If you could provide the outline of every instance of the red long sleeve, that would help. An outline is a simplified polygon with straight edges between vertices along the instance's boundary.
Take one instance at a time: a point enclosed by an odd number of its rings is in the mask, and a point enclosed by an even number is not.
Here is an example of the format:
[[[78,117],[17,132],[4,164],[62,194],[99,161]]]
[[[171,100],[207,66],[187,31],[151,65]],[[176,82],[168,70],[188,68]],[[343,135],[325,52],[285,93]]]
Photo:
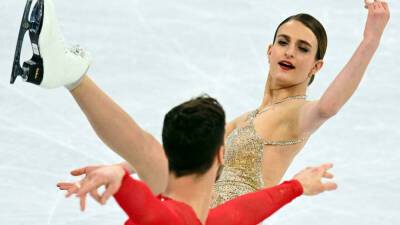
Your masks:
[[[182,217],[178,215],[174,210],[169,207],[152,194],[151,190],[142,182],[132,179],[127,172],[123,179],[121,186],[119,190],[114,196],[117,202],[120,206],[126,213],[129,217],[129,220],[124,224],[157,225],[175,225],[182,224]]]
[[[303,193],[303,189],[300,183],[296,180],[291,180],[274,187],[243,195],[235,199],[229,201],[215,208],[210,210],[207,220],[206,225],[256,225],[258,224],[270,216],[279,209]]]
[[[128,221],[126,221],[125,225],[202,225],[191,207],[185,203],[176,201],[160,195],[156,197],[143,182],[132,179],[126,172],[120,188],[114,197],[117,202],[129,217]]]
[[[145,225],[200,225],[200,221],[197,218],[193,210],[187,205],[167,198],[155,197],[147,186],[142,182],[132,179],[127,172],[123,179],[121,187],[114,196],[117,202],[130,218],[125,225],[132,225],[136,224]],[[303,190],[301,185],[297,180],[292,180],[277,186],[241,196],[225,203],[211,210],[207,219],[206,225],[256,225],[271,215],[283,206],[302,194]]]

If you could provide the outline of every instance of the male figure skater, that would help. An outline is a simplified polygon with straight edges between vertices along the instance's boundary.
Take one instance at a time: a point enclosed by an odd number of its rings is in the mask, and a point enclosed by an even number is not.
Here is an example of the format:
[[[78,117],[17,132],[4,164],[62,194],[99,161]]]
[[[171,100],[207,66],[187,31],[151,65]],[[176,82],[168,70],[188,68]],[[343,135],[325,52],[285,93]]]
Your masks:
[[[325,164],[318,167],[308,168],[300,172],[291,180],[274,187],[241,196],[217,207],[209,210],[212,194],[212,188],[218,176],[219,169],[223,163],[225,123],[225,114],[223,109],[217,101],[210,97],[202,96],[176,106],[165,115],[162,135],[162,139],[169,166],[168,186],[162,194],[155,196],[147,185],[130,177],[128,172],[120,165],[101,167],[91,173],[78,183],[64,183],[59,185],[60,189],[68,191],[67,196],[74,194],[82,198],[90,192],[95,199],[103,204],[113,192],[116,200],[129,217],[127,224],[169,224],[180,225],[189,224],[198,225],[202,224],[213,225],[219,224],[232,225],[255,225],[267,218],[280,208],[302,194],[307,195],[315,195],[327,190],[335,190],[336,184],[332,183],[321,184],[321,179],[334,177],[327,170],[331,168],[332,164]],[[101,185],[108,187],[106,192],[101,196],[96,192]]]

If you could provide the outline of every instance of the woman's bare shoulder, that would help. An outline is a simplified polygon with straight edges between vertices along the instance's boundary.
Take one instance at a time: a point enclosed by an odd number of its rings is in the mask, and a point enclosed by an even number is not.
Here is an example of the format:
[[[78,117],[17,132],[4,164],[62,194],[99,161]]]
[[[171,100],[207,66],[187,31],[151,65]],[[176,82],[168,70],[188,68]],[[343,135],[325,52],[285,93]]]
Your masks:
[[[252,111],[247,111],[249,112],[246,112],[237,117],[228,123],[227,122],[226,129],[226,134],[228,134],[233,131],[236,127],[240,126],[240,124],[245,123],[248,118],[248,117]]]

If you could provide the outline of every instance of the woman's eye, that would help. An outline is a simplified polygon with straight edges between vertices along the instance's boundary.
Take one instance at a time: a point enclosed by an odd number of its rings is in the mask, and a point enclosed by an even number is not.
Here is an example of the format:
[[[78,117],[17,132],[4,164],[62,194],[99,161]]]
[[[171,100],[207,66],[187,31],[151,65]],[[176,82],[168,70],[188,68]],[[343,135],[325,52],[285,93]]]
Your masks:
[[[282,40],[280,40],[279,39],[278,44],[282,46],[287,45],[287,42]]]
[[[300,51],[301,51],[305,53],[309,51],[309,49],[304,47],[299,47]]]

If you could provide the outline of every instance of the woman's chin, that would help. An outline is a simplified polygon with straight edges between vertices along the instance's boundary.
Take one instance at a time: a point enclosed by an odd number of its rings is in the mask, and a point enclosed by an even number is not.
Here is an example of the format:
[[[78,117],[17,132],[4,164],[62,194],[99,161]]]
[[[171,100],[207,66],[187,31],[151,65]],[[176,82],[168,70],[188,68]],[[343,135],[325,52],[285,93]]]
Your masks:
[[[281,73],[274,75],[270,78],[273,78],[271,79],[272,83],[279,85],[290,85],[292,82],[289,76],[289,74],[284,73]]]
[[[300,84],[300,83],[294,80],[283,77],[275,79],[274,79],[272,83],[271,82],[273,88],[280,89],[292,87]]]

